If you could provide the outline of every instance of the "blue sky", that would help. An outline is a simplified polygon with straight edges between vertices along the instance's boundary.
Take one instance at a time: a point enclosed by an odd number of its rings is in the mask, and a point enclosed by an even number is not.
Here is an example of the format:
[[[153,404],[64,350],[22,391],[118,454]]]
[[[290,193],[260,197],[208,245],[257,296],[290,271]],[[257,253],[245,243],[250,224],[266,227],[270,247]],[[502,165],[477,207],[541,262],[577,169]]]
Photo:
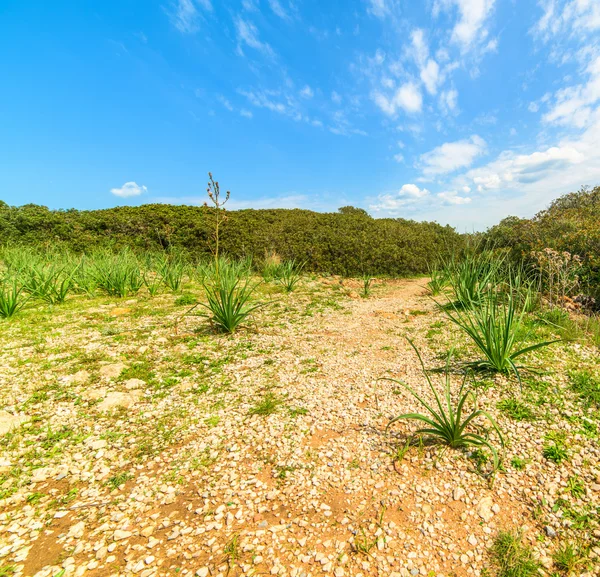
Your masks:
[[[3,79],[0,102],[0,198],[12,205],[36,203],[55,208],[87,209],[158,202],[197,204],[204,202],[207,171],[232,191],[231,208],[295,207],[330,211],[349,204],[367,209],[372,215],[434,220],[465,230],[482,229],[510,214],[530,216],[560,194],[600,182],[600,2],[596,0],[327,0],[108,0],[83,2],[3,0],[0,4],[0,73]]]

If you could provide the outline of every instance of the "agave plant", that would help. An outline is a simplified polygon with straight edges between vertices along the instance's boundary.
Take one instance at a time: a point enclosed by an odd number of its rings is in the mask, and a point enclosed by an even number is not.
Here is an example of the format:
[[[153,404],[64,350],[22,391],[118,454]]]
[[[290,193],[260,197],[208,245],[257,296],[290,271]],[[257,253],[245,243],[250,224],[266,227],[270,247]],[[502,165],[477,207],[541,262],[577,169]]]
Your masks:
[[[97,286],[111,296],[124,297],[137,293],[143,285],[144,281],[137,258],[127,250],[115,254],[103,253],[96,255],[93,261],[93,273]]]
[[[448,276],[448,281],[457,305],[464,308],[473,308],[479,306],[487,293],[496,285],[500,270],[504,262],[504,257],[489,252],[481,253],[467,253],[462,259],[453,259],[447,264]]]
[[[560,339],[540,342],[527,346],[523,346],[530,333],[524,330],[524,318],[528,306],[529,296],[523,296],[519,276],[508,280],[508,287],[505,291],[493,290],[488,292],[480,307],[467,310],[457,306],[449,307],[442,307],[449,319],[462,329],[470,338],[485,358],[469,364],[474,368],[491,370],[504,373],[513,372],[521,382],[519,368],[525,368],[516,364],[517,359],[526,354],[559,341]],[[518,303],[520,299],[523,306],[519,309]]]
[[[362,277],[363,289],[361,295],[364,299],[370,296],[371,292],[371,285],[374,279],[373,279],[371,275],[365,274]]]
[[[449,281],[448,274],[448,270],[444,267],[435,266],[430,269],[429,273],[430,279],[427,284],[427,288],[432,296],[436,296],[443,292],[447,286]]]
[[[301,278],[301,272],[303,268],[304,264],[297,264],[295,260],[288,260],[281,264],[278,281],[288,293],[293,291]]]
[[[13,281],[3,281],[0,285],[0,318],[7,319],[15,315],[24,305],[27,299],[21,297],[23,288],[18,283],[16,279],[11,280]]]
[[[181,287],[186,267],[182,258],[178,255],[162,255],[158,262],[157,272],[163,284],[169,288],[172,292],[178,292]]]
[[[209,282],[204,284],[208,303],[200,303],[210,312],[204,315],[208,317],[217,329],[223,332],[233,333],[248,316],[262,305],[262,303],[250,304],[250,300],[258,285],[251,285],[248,277],[243,278],[230,273],[226,273],[221,269],[219,277]]]
[[[429,387],[433,394],[436,404],[429,403],[405,382],[390,378],[385,378],[405,388],[426,410],[428,414],[412,413],[405,413],[392,418],[388,424],[386,430],[392,425],[400,420],[415,420],[421,422],[424,426],[415,431],[415,435],[427,435],[453,448],[486,447],[491,451],[494,461],[494,470],[499,466],[499,460],[498,451],[486,436],[472,430],[477,430],[476,420],[482,417],[488,421],[499,437],[501,446],[504,446],[502,434],[495,420],[487,411],[476,408],[466,410],[467,403],[473,394],[466,386],[468,374],[464,378],[458,392],[456,400],[452,399],[449,367],[449,356],[445,374],[445,385],[443,395],[438,392],[431,379],[425,367],[420,353],[412,341],[408,339],[409,343],[415,351]]]

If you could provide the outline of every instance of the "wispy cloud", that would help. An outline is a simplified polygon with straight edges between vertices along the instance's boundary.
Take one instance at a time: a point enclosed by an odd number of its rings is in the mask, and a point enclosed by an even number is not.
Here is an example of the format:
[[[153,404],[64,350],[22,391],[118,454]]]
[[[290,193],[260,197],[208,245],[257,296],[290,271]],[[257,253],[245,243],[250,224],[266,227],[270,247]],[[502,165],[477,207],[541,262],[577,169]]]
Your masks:
[[[210,0],[177,0],[177,2],[173,3],[167,10],[171,22],[181,33],[188,34],[196,32],[199,28],[199,21],[201,16],[198,8],[210,12],[214,9]]]
[[[268,0],[269,5],[272,12],[280,18],[286,21],[292,19],[288,13],[282,6],[279,0]]]
[[[409,206],[414,204],[430,195],[430,191],[424,188],[422,189],[415,184],[409,183],[402,186],[397,192],[391,193],[384,193],[379,195],[376,200],[369,208],[376,213],[383,212],[393,214],[397,213],[400,209],[404,209]]]
[[[300,91],[299,93],[301,97],[307,99],[311,99],[314,95],[313,91],[309,85],[305,85]]]
[[[262,53],[271,58],[275,56],[275,53],[269,44],[260,40],[258,30],[253,23],[238,16],[235,22],[238,44],[238,53],[243,54],[243,44]]]
[[[135,181],[125,182],[120,188],[113,188],[109,191],[114,195],[123,198],[135,197],[147,192],[147,187],[142,185],[138,185]]]
[[[492,11],[496,0],[436,0],[434,3],[434,16],[442,10],[447,10],[456,9],[458,13],[458,18],[452,30],[451,37],[451,41],[459,46],[463,52],[467,51],[478,45],[482,45],[488,39],[489,33],[487,26],[487,22],[492,13]],[[488,48],[494,48],[493,44]]]

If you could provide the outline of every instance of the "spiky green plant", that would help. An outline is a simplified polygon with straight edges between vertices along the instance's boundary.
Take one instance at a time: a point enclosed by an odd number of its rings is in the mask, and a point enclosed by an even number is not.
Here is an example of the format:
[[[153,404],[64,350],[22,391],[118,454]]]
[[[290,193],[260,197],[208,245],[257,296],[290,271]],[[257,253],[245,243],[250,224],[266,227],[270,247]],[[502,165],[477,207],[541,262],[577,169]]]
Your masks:
[[[233,274],[226,274],[221,267],[219,278],[204,284],[208,304],[200,303],[210,312],[206,315],[218,330],[232,334],[247,318],[253,312],[260,307],[261,303],[250,304],[250,300],[258,285],[252,285],[247,277],[243,278],[237,277]]]
[[[286,293],[292,292],[301,279],[301,272],[304,265],[296,263],[294,259],[283,262],[280,266],[279,278],[277,280],[283,287]]]
[[[415,351],[430,390],[433,394],[435,400],[434,404],[429,403],[405,382],[390,378],[385,378],[405,388],[426,410],[428,414],[412,413],[405,413],[391,419],[386,430],[392,425],[400,420],[414,420],[422,422],[426,425],[418,429],[414,435],[427,435],[453,448],[486,447],[491,451],[494,461],[494,470],[498,469],[499,461],[498,451],[486,436],[470,430],[476,427],[476,420],[480,418],[486,419],[498,435],[501,445],[504,445],[503,438],[497,423],[487,411],[474,407],[468,412],[466,408],[468,402],[475,394],[465,386],[470,375],[465,375],[455,399],[452,397],[449,366],[450,358],[449,355],[445,373],[445,385],[443,395],[439,394],[426,369],[420,353],[412,341],[407,340]]]
[[[3,281],[0,285],[0,318],[7,319],[13,316],[25,305],[26,299],[22,298],[22,288],[14,278],[12,281]]]
[[[173,292],[177,292],[180,290],[186,268],[185,263],[180,255],[161,255],[158,261],[157,272],[163,284],[169,288]]]
[[[453,258],[446,265],[448,277],[448,283],[452,291],[455,301],[455,306],[466,308],[473,308],[479,306],[486,295],[496,284],[499,273],[504,263],[504,257],[496,255],[490,252],[468,252],[461,258]]]
[[[430,269],[429,273],[430,279],[427,284],[427,288],[432,296],[436,296],[442,293],[448,285],[449,279],[449,274],[447,269],[443,266],[435,266]]]
[[[371,286],[374,279],[373,279],[371,275],[365,274],[364,274],[362,278],[363,289],[362,290],[361,295],[363,298],[367,298],[370,296],[371,292]]]
[[[97,286],[111,296],[122,297],[126,297],[137,293],[144,284],[143,278],[138,261],[132,253],[128,250],[124,250],[115,254],[105,252],[99,253],[92,258],[92,270]]]
[[[540,342],[527,346],[523,346],[526,339],[530,333],[524,330],[524,319],[526,307],[519,309],[516,296],[520,282],[519,277],[507,280],[508,288],[502,293],[498,290],[489,290],[486,297],[482,300],[479,307],[465,309],[457,305],[440,307],[446,312],[449,319],[462,329],[473,342],[485,358],[471,363],[471,367],[478,369],[486,369],[503,373],[513,372],[520,381],[519,369],[524,367],[516,364],[517,359],[524,355],[559,341],[560,339]]]
[[[69,271],[67,265],[62,265],[59,263],[47,263],[41,261],[29,263],[21,272],[20,277],[22,279],[23,289],[33,298],[37,298],[49,304],[63,304],[68,294],[74,287],[74,276],[76,271],[76,267]]]

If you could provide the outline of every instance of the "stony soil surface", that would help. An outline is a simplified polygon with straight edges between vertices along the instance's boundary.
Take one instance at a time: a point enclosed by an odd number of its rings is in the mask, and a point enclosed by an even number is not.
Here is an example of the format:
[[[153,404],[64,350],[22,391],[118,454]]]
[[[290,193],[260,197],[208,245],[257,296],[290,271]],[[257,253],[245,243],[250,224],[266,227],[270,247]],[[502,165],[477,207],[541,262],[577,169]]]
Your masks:
[[[550,572],[554,548],[567,539],[591,543],[587,573],[600,575],[598,515],[600,504],[600,455],[594,409],[583,405],[568,387],[567,369],[597,364],[597,351],[578,343],[560,344],[531,358],[553,370],[525,378],[522,390],[513,378],[478,376],[477,403],[495,416],[506,438],[502,469],[491,479],[485,456],[421,443],[397,458],[415,424],[403,421],[386,433],[388,418],[420,407],[400,385],[380,377],[400,378],[431,399],[415,354],[405,337],[413,338],[428,367],[441,367],[447,350],[454,346],[459,358],[472,359],[475,353],[427,297],[423,280],[391,281],[377,285],[371,298],[357,298],[357,286],[334,279],[314,279],[287,296],[274,289],[263,297],[270,302],[248,327],[231,337],[212,333],[203,318],[176,304],[173,294],[122,301],[76,297],[63,308],[40,307],[0,326],[0,473],[0,575],[34,576],[175,575],[219,576],[234,575],[436,576],[492,574],[488,550],[499,530],[519,528]],[[533,416],[519,420],[498,409],[499,401],[514,398],[531,408]],[[559,465],[543,456],[548,439],[559,439],[569,455]],[[452,380],[457,389],[462,379],[457,370]]]

